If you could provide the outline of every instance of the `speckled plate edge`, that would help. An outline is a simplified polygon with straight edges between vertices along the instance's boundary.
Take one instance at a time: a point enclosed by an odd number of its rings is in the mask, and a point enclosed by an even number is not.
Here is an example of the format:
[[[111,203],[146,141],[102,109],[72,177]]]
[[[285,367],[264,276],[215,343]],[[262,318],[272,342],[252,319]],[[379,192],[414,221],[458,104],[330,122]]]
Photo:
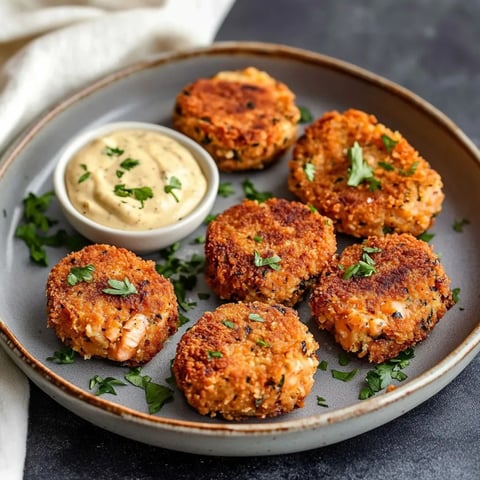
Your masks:
[[[480,322],[458,347],[432,368],[386,395],[377,396],[363,402],[299,420],[282,421],[265,424],[216,424],[169,419],[144,414],[87,393],[66,381],[29,354],[5,323],[0,318],[0,343],[13,360],[30,379],[62,405],[95,424],[119,434],[147,443],[173,449],[196,453],[223,455],[264,455],[299,451],[331,444],[370,430],[401,415],[432,396],[444,387],[464,369],[480,350]],[[194,49],[165,55],[127,67],[108,75],[73,94],[47,111],[28,128],[6,152],[0,164],[0,177],[31,140],[58,114],[89,95],[135,73],[192,57],[243,53],[288,58],[340,72],[390,92],[424,113],[440,128],[465,150],[470,158],[480,165],[480,156],[475,146],[454,123],[434,107],[411,92],[386,79],[351,64],[316,53],[282,45],[248,42],[226,42],[215,44],[211,47]]]

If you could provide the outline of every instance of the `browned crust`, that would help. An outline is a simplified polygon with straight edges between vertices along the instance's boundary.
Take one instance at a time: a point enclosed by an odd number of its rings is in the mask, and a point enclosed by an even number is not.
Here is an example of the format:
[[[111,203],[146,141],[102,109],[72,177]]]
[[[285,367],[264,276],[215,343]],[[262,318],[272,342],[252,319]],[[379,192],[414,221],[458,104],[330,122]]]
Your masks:
[[[295,96],[286,85],[253,67],[234,72],[221,72],[210,78],[201,78],[186,86],[177,96],[173,117],[173,126],[202,145],[215,159],[220,170],[227,172],[255,169],[261,169],[275,161],[296,139],[298,121],[300,117],[299,111],[295,104]]]
[[[247,200],[228,209],[211,222],[207,229],[205,248],[206,268],[206,281],[215,293],[223,299],[251,301],[257,300],[269,303],[281,303],[292,306],[302,298],[306,290],[321,272],[336,251],[336,242],[331,221],[300,202],[291,202],[284,199],[272,198],[263,203]],[[278,256],[282,258],[277,271],[268,266],[254,266],[255,250],[263,258]]]
[[[177,329],[178,317],[176,297],[170,282],[156,272],[154,261],[144,260],[125,249],[96,243],[64,257],[50,272],[46,286],[48,326],[53,328],[60,339],[86,358],[94,356],[118,360],[118,350],[125,324],[136,314],[144,315],[148,320],[147,332],[139,346],[125,362],[131,365],[141,364],[148,361],[162,348],[164,343]],[[126,276],[139,292],[133,295],[121,296],[104,294],[102,290],[109,287],[108,279],[124,280]],[[83,267],[90,264],[94,266],[93,281],[89,283],[82,281],[71,287],[66,281],[72,267]]]
[[[425,339],[431,330],[453,304],[452,294],[449,287],[450,282],[437,256],[430,245],[407,234],[393,234],[382,237],[370,237],[363,243],[347,247],[341,255],[321,277],[310,299],[312,314],[320,328],[330,331],[334,334],[336,340],[345,350],[357,353],[359,357],[368,356],[369,361],[379,363],[397,356],[399,352]],[[380,248],[381,252],[369,254],[375,263],[376,273],[368,277],[353,277],[347,280],[343,278],[346,270],[360,260],[365,246]]]
[[[323,214],[334,220],[336,230],[358,237],[364,237],[394,232],[419,235],[432,225],[435,217],[440,211],[444,197],[441,178],[399,132],[395,132],[378,122],[374,116],[358,110],[351,109],[341,113],[334,111],[326,113],[307,128],[296,144],[289,166],[290,171],[288,183],[290,190],[303,201],[313,205]],[[381,182],[381,188],[371,192],[369,183],[361,183],[358,187],[347,186],[349,163],[347,151],[355,142],[363,149],[363,157],[373,169],[373,176]],[[303,170],[307,163],[314,164],[316,171],[314,180],[310,181]],[[389,153],[382,140],[384,134],[398,143]],[[381,163],[392,165],[390,171],[383,168]]]
[[[229,420],[239,420],[246,417],[264,418],[280,415],[302,406],[313,384],[318,361],[315,355],[318,345],[307,328],[299,319],[295,310],[281,305],[270,305],[254,302],[250,303],[231,303],[220,306],[213,312],[206,312],[193,327],[184,334],[177,346],[173,369],[178,387],[182,390],[188,403],[202,415],[220,415]],[[255,321],[248,318],[252,313],[260,316],[263,321]]]

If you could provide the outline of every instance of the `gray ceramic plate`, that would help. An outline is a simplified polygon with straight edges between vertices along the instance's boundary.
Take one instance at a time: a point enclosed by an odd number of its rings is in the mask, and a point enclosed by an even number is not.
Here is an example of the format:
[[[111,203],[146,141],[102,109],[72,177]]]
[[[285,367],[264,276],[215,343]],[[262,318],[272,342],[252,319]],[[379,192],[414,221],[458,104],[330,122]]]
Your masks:
[[[480,203],[480,164],[477,150],[458,128],[433,107],[409,92],[384,79],[348,64],[313,53],[276,45],[235,43],[160,57],[125,69],[99,81],[62,102],[39,119],[9,150],[2,160],[0,170],[0,196],[3,214],[0,223],[2,246],[0,253],[0,343],[29,378],[62,405],[95,424],[125,436],[158,446],[195,453],[225,455],[261,455],[298,451],[327,445],[359,434],[391,420],[429,398],[450,382],[472,359],[480,347],[479,300],[478,289],[480,226],[475,217]],[[44,288],[49,269],[30,264],[26,247],[13,236],[22,211],[22,199],[31,191],[40,194],[52,189],[51,176],[59,150],[70,137],[91,125],[120,120],[146,121],[169,125],[174,98],[183,86],[198,77],[211,75],[219,70],[242,68],[251,65],[265,70],[290,86],[297,94],[298,104],[307,106],[316,117],[331,109],[359,108],[374,114],[384,123],[401,131],[441,174],[445,184],[446,202],[435,226],[433,243],[455,287],[461,288],[460,301],[442,320],[427,340],[415,349],[416,356],[407,369],[408,379],[392,392],[361,401],[358,395],[370,366],[354,359],[345,368],[338,365],[339,349],[328,335],[318,333],[310,321],[307,307],[300,306],[301,317],[316,335],[321,346],[319,356],[329,364],[328,371],[318,371],[314,388],[303,409],[273,420],[235,423],[201,417],[186,405],[180,393],[157,414],[149,416],[142,390],[130,386],[117,388],[118,395],[94,396],[87,386],[94,374],[122,378],[127,369],[99,360],[78,360],[72,365],[56,365],[45,359],[61,346],[53,332],[46,328]],[[224,175],[221,181],[233,181],[237,194],[226,199],[219,198],[213,213],[243,199],[241,183],[248,176],[259,190],[268,190],[285,197],[288,153],[277,165],[261,173]],[[165,383],[176,344],[187,324],[172,339],[166,347],[143,371],[159,383]],[[198,306],[187,314],[191,324],[207,309],[215,308],[215,299],[199,300],[196,293],[209,291],[200,276],[197,289],[190,294]],[[349,370],[357,368],[361,371],[351,382],[345,383],[331,378],[330,368]],[[202,246],[190,244],[192,239],[203,233],[203,226],[184,242],[179,255],[187,259],[193,252],[202,253]],[[49,249],[50,267],[67,253],[64,249]],[[453,231],[452,224],[463,217],[471,221],[461,234]],[[316,396],[324,397],[329,407],[317,406]],[[60,217],[58,206],[54,205],[50,214]],[[340,238],[340,248],[347,241]]]

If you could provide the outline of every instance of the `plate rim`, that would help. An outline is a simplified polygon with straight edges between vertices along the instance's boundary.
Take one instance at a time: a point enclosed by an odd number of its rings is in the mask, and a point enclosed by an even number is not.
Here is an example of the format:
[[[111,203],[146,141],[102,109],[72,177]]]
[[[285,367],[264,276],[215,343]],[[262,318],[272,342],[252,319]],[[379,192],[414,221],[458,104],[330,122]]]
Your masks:
[[[182,430],[204,434],[225,433],[244,436],[274,434],[288,430],[289,432],[315,429],[332,424],[340,423],[372,413],[420,393],[435,382],[440,386],[434,393],[410,406],[407,411],[431,397],[449,383],[465,368],[480,350],[480,320],[460,344],[438,363],[404,385],[400,385],[391,392],[363,400],[361,409],[358,402],[348,406],[337,408],[302,419],[282,420],[269,423],[211,423],[173,419],[141,412],[86,392],[67,381],[32,356],[15,336],[6,323],[0,318],[0,344],[28,377],[27,371],[36,370],[51,387],[104,412],[137,421],[147,423],[165,430]],[[52,119],[84,98],[130,76],[152,68],[157,68],[165,64],[188,60],[193,57],[232,54],[245,54],[275,56],[317,65],[327,69],[334,70],[387,91],[407,102],[436,123],[467,152],[470,159],[480,166],[480,153],[475,145],[457,125],[437,108],[416,94],[392,81],[356,65],[321,53],[281,44],[260,42],[229,42],[215,42],[211,46],[193,48],[157,55],[121,68],[97,79],[67,96],[48,108],[29,124],[7,148],[0,159],[0,179],[11,164],[29,143]],[[446,374],[454,375],[446,383],[438,382]]]

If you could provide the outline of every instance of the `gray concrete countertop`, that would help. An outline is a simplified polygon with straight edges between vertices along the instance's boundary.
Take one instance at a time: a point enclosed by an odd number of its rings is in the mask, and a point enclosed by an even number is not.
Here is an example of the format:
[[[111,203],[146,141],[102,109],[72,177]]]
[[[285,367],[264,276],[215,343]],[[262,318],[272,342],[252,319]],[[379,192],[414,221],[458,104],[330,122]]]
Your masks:
[[[363,435],[320,449],[280,456],[249,458],[224,458],[200,456],[169,451],[129,440],[95,427],[61,407],[32,384],[25,479],[231,479],[366,479],[479,480],[480,473],[480,355],[455,380],[435,396],[396,420]],[[274,42],[308,49],[344,60],[377,73],[409,89],[431,103],[452,119],[476,144],[480,146],[480,0],[237,0],[217,36],[218,41],[233,40]]]

